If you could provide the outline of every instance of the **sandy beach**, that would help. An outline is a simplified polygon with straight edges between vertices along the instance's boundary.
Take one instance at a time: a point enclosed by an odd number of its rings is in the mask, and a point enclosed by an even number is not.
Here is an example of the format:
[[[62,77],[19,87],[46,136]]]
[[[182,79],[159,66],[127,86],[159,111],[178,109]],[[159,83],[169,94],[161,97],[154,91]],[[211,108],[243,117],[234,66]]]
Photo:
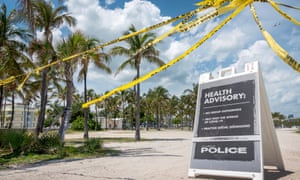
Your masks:
[[[157,131],[155,130],[141,132],[142,138],[152,139],[148,141],[124,143],[108,143],[104,146],[117,149],[122,151],[121,155],[86,159],[58,160],[49,161],[0,171],[0,179],[3,180],[55,180],[87,180],[91,179],[108,180],[135,180],[154,179],[169,180],[206,179],[219,179],[215,177],[188,178],[188,171],[191,152],[191,141],[192,131],[168,130]],[[300,179],[300,134],[295,133],[295,129],[276,129],[277,134],[285,166],[285,171],[269,170],[265,171],[265,179],[279,179],[283,180]],[[104,132],[90,132],[90,137],[134,137],[134,131],[106,131]],[[82,133],[68,134],[65,138],[78,138],[82,137]]]

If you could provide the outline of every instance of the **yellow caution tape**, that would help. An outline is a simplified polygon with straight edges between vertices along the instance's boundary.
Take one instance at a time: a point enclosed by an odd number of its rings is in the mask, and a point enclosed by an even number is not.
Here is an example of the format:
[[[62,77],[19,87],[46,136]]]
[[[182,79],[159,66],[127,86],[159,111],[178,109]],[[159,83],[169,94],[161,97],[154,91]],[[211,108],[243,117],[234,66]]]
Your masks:
[[[15,81],[16,77],[14,76],[10,76],[10,77],[4,80],[0,80],[0,86],[10,83]]]
[[[276,2],[277,5],[284,6],[288,8],[297,9],[295,10],[300,10],[300,7],[291,6],[283,3]]]
[[[295,24],[299,26],[300,26],[300,22],[290,16],[282,11],[280,9],[274,1],[270,0],[268,0],[268,1],[275,10],[284,17]]]
[[[20,91],[24,85],[25,83],[31,75],[31,73],[28,73],[24,79],[21,83],[17,88],[18,91]]]
[[[217,10],[207,14],[199,17],[195,20],[192,21],[188,23],[187,22],[191,17],[192,16],[188,16],[174,27],[172,29],[156,38],[138,50],[137,51],[134,56],[140,53],[144,50],[156,44],[161,41],[165,38],[170,36],[174,34],[174,33],[181,32],[189,30],[193,27],[195,27],[195,26],[205,22],[217,16],[218,14]]]
[[[249,1],[246,1],[240,6],[229,16],[205,36],[186,51],[168,63],[152,71],[137,79],[126,84],[122,85],[117,88],[114,89],[102,96],[98,98],[85,103],[82,106],[82,108],[87,108],[93,104],[100,102],[114,94],[121,91],[125,90],[138,84],[150,78],[156,74],[164,70],[178,62],[188,55],[196,49],[212,36],[226,24],[233,18],[241,12],[251,1],[252,0],[247,0]]]
[[[204,0],[204,1],[196,3],[197,6],[202,6],[206,7],[205,6],[218,8],[220,7],[225,3],[231,1],[229,0]]]
[[[252,13],[255,20],[255,21],[259,27],[259,28],[266,40],[269,45],[274,52],[286,63],[295,70],[295,71],[300,72],[300,65],[293,57],[289,55],[287,51],[282,48],[273,38],[262,26],[261,22],[259,20],[254,7],[251,3],[250,8]]]

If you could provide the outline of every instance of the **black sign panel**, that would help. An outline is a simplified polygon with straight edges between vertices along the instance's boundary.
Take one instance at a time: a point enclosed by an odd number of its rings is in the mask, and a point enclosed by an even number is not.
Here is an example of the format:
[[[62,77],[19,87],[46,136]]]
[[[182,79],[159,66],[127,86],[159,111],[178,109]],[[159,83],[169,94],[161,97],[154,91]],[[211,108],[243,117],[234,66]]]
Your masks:
[[[255,80],[248,80],[246,81],[240,82],[226,85],[208,88],[201,90],[201,99],[198,128],[198,137],[223,136],[246,135],[254,135],[254,123],[255,93]]]
[[[240,161],[253,161],[254,159],[254,142],[252,141],[237,141],[239,142],[233,141],[235,142],[198,142],[196,143],[195,154],[195,159],[216,160],[221,160]]]

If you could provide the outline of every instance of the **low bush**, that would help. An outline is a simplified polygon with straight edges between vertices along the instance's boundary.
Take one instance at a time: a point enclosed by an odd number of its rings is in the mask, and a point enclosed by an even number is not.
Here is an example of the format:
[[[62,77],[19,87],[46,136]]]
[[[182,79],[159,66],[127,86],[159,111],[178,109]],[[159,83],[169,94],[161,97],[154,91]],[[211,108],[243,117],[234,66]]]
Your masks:
[[[40,134],[39,138],[36,140],[33,133],[32,132],[28,132],[24,130],[13,130],[9,129],[11,130],[1,130],[0,139],[0,148],[4,150],[8,150],[13,153],[16,154],[21,154],[19,153],[26,154],[30,153],[47,154],[54,154],[58,152],[61,147],[60,139],[59,136],[58,132],[54,131],[50,131],[45,133]]]
[[[34,153],[47,154],[54,154],[58,153],[58,152],[61,147],[60,139],[59,135],[57,131],[51,131],[44,133],[40,134],[38,140],[33,143],[30,151]]]
[[[18,153],[22,152],[22,148],[23,142],[25,138],[24,133],[26,132],[23,130],[1,130],[0,133],[0,148],[2,149],[9,150],[14,153]]]
[[[73,121],[71,127],[72,130],[80,131],[84,130],[84,118],[82,116],[78,116],[76,119],[76,120]],[[94,130],[96,126],[96,122],[93,120],[88,120],[88,127],[89,129]],[[97,126],[97,130],[99,130],[101,128],[98,124]]]
[[[91,138],[87,140],[84,145],[86,152],[91,152],[89,153],[97,152],[102,149],[103,142],[98,138]]]

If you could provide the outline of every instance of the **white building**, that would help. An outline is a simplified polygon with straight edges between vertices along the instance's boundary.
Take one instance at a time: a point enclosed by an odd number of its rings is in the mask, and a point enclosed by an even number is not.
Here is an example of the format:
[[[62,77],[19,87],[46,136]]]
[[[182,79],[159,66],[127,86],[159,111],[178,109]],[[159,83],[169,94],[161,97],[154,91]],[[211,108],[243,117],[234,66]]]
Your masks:
[[[35,116],[36,109],[28,106],[23,104],[15,104],[14,107],[14,118],[12,122],[12,127],[10,128],[17,129],[32,129],[36,127],[37,119]],[[12,112],[12,105],[10,104],[6,104],[5,106],[4,121],[1,125],[1,128],[8,128],[11,120]]]
[[[105,117],[99,117],[102,130],[103,129],[122,129],[123,123],[123,118],[108,118],[107,121]]]

